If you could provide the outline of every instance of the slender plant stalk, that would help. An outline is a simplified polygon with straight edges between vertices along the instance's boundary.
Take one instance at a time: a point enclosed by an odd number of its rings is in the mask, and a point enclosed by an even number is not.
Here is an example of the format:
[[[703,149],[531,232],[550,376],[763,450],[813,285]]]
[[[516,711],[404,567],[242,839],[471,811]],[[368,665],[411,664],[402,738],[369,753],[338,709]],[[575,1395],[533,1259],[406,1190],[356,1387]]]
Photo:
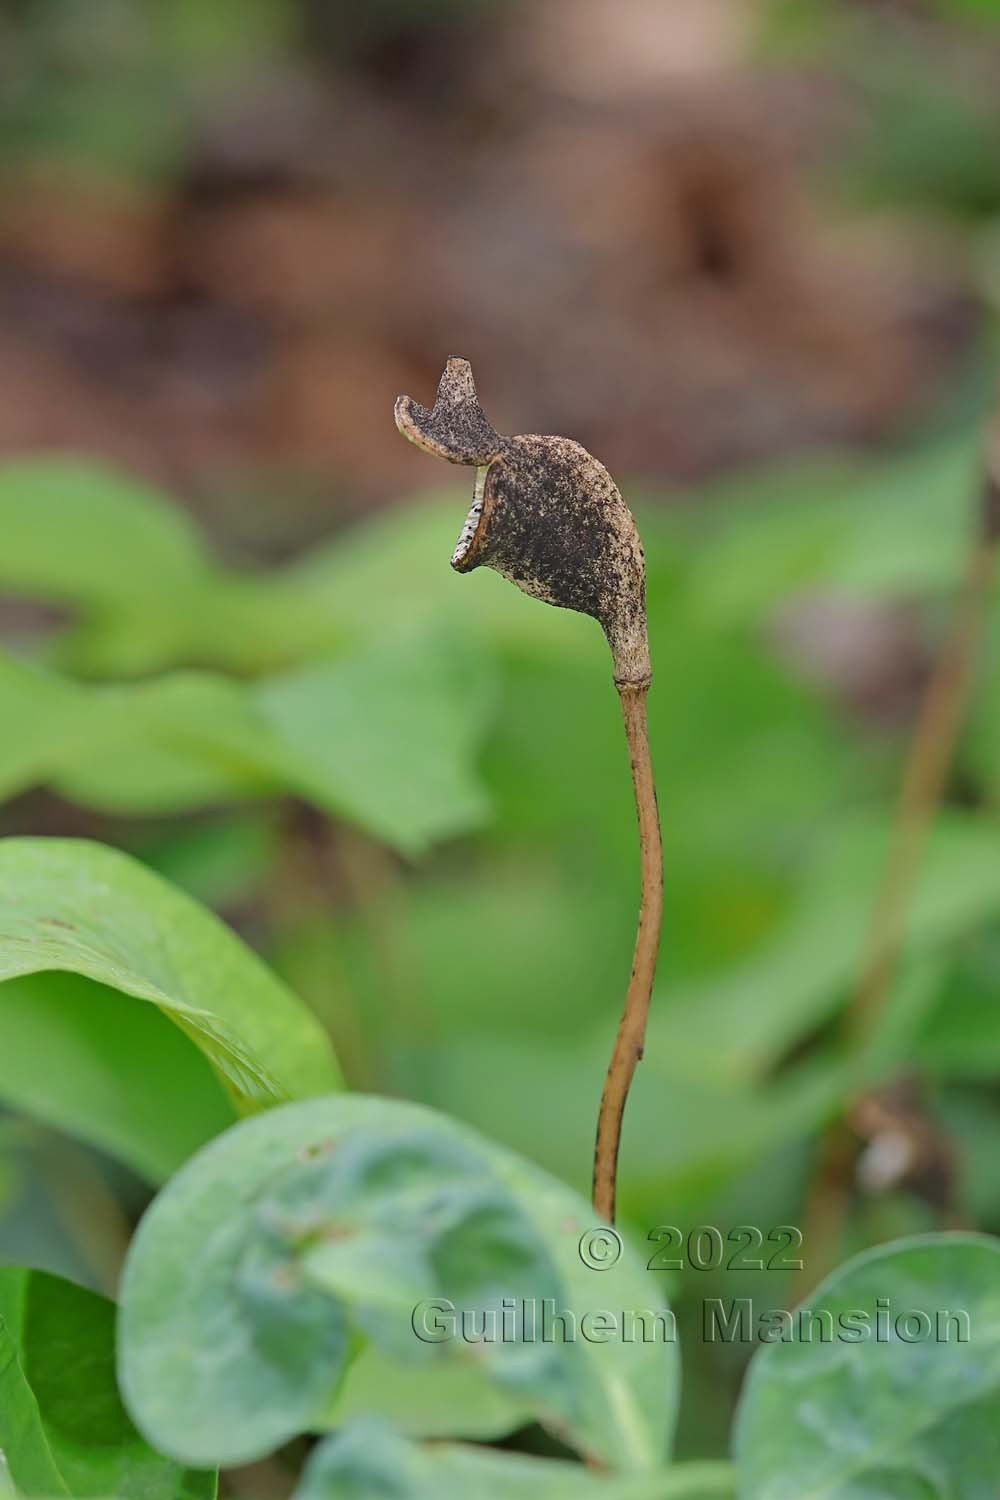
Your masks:
[[[606,1077],[598,1116],[593,1175],[593,1203],[598,1215],[613,1223],[615,1218],[617,1166],[624,1109],[636,1066],[643,1056],[645,1033],[661,932],[663,897],[662,844],[647,725],[647,685],[624,684],[618,686],[630,759],[638,822],[641,871],[639,919],[632,968],[622,1015]]]
[[[395,402],[395,421],[400,432],[423,451],[456,464],[476,468],[472,502],[450,561],[461,574],[484,565],[495,569],[524,592],[549,604],[587,614],[600,622],[611,650],[613,674],[623,711],[638,818],[641,856],[641,903],[632,972],[602,1098],[595,1147],[593,1188],[595,1209],[610,1222],[614,1219],[617,1163],[623,1114],[635,1067],[642,1055],[662,919],[662,852],[647,728],[646,703],[651,673],[645,605],[645,561],[634,519],[606,468],[575,441],[552,435],[503,436],[495,431],[482,409],[468,361],[452,357],[446,363],[431,410],[404,395]]]
[[[907,917],[915,890],[927,837],[942,796],[953,757],[989,611],[1000,527],[1000,427],[994,427],[987,453],[981,520],[973,539],[953,622],[922,700],[904,772],[884,871],[874,902],[856,983],[842,1019],[845,1038],[854,1048],[862,1048],[874,1033],[899,963],[905,939]],[[819,1165],[806,1209],[806,1240],[813,1249],[812,1264],[817,1277],[823,1274],[820,1257],[831,1261],[847,1214],[854,1147],[843,1117],[835,1120],[820,1145]]]
[[[906,919],[918,878],[925,844],[951,765],[989,603],[994,563],[994,544],[978,539],[972,550],[952,626],[924,695],[905,769],[884,874],[875,900],[858,979],[844,1019],[851,1040],[860,1043],[870,1037],[898,966],[905,936]]]

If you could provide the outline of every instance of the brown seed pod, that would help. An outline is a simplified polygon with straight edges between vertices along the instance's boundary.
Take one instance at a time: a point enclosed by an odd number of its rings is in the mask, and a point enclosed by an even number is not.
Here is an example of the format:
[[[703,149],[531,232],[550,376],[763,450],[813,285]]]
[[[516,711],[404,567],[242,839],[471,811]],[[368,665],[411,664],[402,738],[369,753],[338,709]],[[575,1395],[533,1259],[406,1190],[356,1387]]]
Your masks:
[[[646,628],[644,555],[633,518],[606,468],[575,441],[555,436],[502,437],[495,432],[480,405],[468,361],[448,359],[432,411],[405,397],[399,397],[394,411],[399,431],[423,450],[453,463],[476,467],[473,500],[451,562],[462,573],[483,565],[492,567],[532,597],[595,617],[605,631],[613,656],[615,682],[647,685],[651,675]]]
[[[631,975],[600,1106],[594,1160],[594,1204],[597,1212],[614,1222],[617,1162],[624,1109],[635,1068],[641,1057],[659,943],[662,912],[662,851],[647,731],[646,700],[651,674],[646,625],[644,556],[634,520],[606,469],[574,440],[553,436],[504,437],[496,433],[481,408],[468,361],[448,359],[432,411],[403,396],[396,401],[395,419],[401,433],[420,448],[449,462],[476,467],[473,500],[451,561],[460,573],[486,564],[536,598],[592,616],[600,622],[610,644],[627,739],[638,818],[641,862],[640,915]]]

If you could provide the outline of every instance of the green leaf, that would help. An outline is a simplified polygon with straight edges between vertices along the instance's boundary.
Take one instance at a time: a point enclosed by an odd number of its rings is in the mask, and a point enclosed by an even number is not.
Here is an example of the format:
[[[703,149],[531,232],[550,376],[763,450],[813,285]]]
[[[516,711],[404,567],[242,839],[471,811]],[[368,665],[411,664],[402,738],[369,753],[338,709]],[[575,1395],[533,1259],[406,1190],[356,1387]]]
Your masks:
[[[927,1235],[891,1243],[854,1258],[831,1275],[793,1318],[792,1336],[757,1352],[752,1363],[735,1428],[735,1451],[745,1500],[910,1500],[919,1495],[948,1495],[953,1500],[985,1500],[994,1493],[1000,1460],[1000,1241],[973,1234]],[[831,1336],[819,1341],[823,1323]]]
[[[0,716],[9,728],[0,747],[0,796],[49,783],[80,804],[123,815],[173,813],[240,798],[288,791],[353,822],[407,854],[419,854],[433,841],[481,825],[490,808],[474,765],[488,717],[492,678],[487,654],[436,632],[409,633],[363,646],[342,659],[317,662],[253,686],[202,673],[179,673],[145,684],[88,687],[0,655]]]
[[[155,1184],[163,1181],[204,1143],[233,1123],[236,1113],[204,1055],[153,1005],[129,1005],[119,992],[70,973],[51,972],[7,980],[0,991],[0,1099],[8,1106],[101,1149]]]
[[[137,1433],[120,1401],[115,1379],[115,1306],[100,1296],[45,1273],[18,1268],[0,1269],[0,1445],[14,1489],[24,1496],[118,1496],[122,1500],[213,1500],[217,1483],[213,1472],[184,1470],[151,1449]]]
[[[647,1051],[685,1057],[690,1068],[720,1081],[760,1076],[783,1052],[827,1017],[841,1001],[857,971],[871,904],[884,864],[889,835],[886,823],[868,817],[843,826],[804,870],[802,897],[781,930],[742,966],[697,987],[677,985],[665,1002],[653,1007]],[[906,930],[906,956],[920,959],[964,936],[1000,910],[1000,832],[983,821],[952,812],[939,817],[927,844]]]
[[[294,789],[275,764],[275,749],[244,685],[202,673],[177,673],[143,684],[92,689],[82,712],[90,714],[94,744],[81,743],[66,752],[46,779],[69,801],[119,816],[169,815]]]
[[[146,484],[92,462],[35,457],[0,467],[0,527],[8,543],[0,557],[0,589],[76,609],[74,622],[54,638],[57,659],[92,676],[138,676],[171,664],[212,664],[253,672],[300,658],[305,647],[332,646],[342,638],[330,600],[297,590],[295,570],[270,575],[228,574],[213,561],[183,509]]]
[[[686,517],[698,544],[687,578],[694,606],[703,618],[714,622],[755,623],[771,615],[777,605],[805,592],[824,589],[849,598],[880,598],[951,589],[960,576],[977,505],[980,460],[977,440],[966,438],[878,463],[828,460],[788,464],[701,488]]]
[[[939,0],[940,8],[961,14],[966,14],[992,21],[1000,20],[1000,0]]]
[[[598,1276],[581,1262],[577,1242],[594,1217],[586,1202],[530,1165],[434,1112],[385,1099],[346,1096],[293,1105],[241,1124],[207,1147],[173,1179],[146,1215],[129,1252],[123,1280],[120,1374],[127,1402],[140,1429],[163,1450],[193,1462],[243,1462],[267,1452],[297,1433],[335,1425],[340,1419],[336,1398],[350,1356],[360,1340],[366,1357],[405,1369],[426,1404],[437,1387],[453,1435],[466,1436],[464,1400],[450,1406],[458,1368],[470,1386],[473,1424],[484,1414],[477,1392],[490,1389],[507,1404],[509,1428],[531,1414],[585,1452],[623,1470],[655,1469],[665,1458],[673,1423],[677,1372],[670,1316],[657,1320],[659,1289],[627,1249],[616,1266]],[[424,1321],[417,1308],[435,1297],[449,1299],[457,1313],[501,1318],[496,1339],[465,1340],[458,1325],[437,1341],[430,1309]],[[587,1313],[614,1309],[617,1337],[588,1338],[579,1320]],[[575,1338],[558,1339],[559,1325],[543,1323],[544,1307],[569,1310]],[[368,1379],[375,1409],[390,1417],[399,1393]],[[536,1309],[536,1337],[521,1337],[523,1299]],[[650,1312],[648,1325],[630,1316],[623,1334],[626,1310]]]
[[[600,1477],[577,1464],[449,1444],[421,1447],[400,1437],[384,1421],[363,1417],[319,1445],[309,1457],[293,1500],[372,1500],[383,1496],[398,1500],[486,1500],[606,1500],[734,1500],[733,1467],[724,1463],[687,1463],[650,1475],[622,1478]]]
[[[974,935],[959,947],[945,982],[939,988],[935,1005],[916,1039],[914,1053],[921,1068],[936,1076],[991,1080],[1000,1068],[1000,1007],[996,1004],[1000,979],[1000,932],[995,925]]]
[[[965,1081],[935,1092],[935,1114],[945,1138],[953,1144],[958,1162],[956,1185],[956,1209],[968,1223],[991,1224],[1000,1220],[1000,1185],[995,1165],[1000,1151],[1000,1115],[991,1081],[983,1088],[970,1087]]]
[[[483,1442],[500,1439],[510,1432],[533,1422],[534,1414],[530,1401],[519,1402],[510,1390],[474,1377],[462,1361],[439,1362],[431,1382],[415,1379],[413,1367],[380,1351],[375,1344],[366,1345],[348,1368],[336,1400],[335,1414],[338,1424],[375,1412],[390,1415],[396,1427],[406,1435],[438,1439],[458,1436]]]
[[[959,748],[965,772],[973,776],[994,812],[1000,803],[1000,691],[993,666],[1000,648],[1000,608],[994,600],[984,639],[979,648],[978,677],[973,686],[968,723]]]
[[[131,850],[162,877],[215,910],[246,909],[267,885],[270,871],[281,858],[287,833],[282,808],[228,809],[211,816],[160,826],[143,832]]]
[[[313,1017],[221,921],[124,854],[98,844],[76,840],[13,838],[0,841],[0,980],[53,970],[75,973],[158,1007],[204,1053],[239,1110],[244,1111],[337,1087],[338,1074],[327,1037]],[[9,1002],[0,989],[0,1006]]]
[[[254,698],[267,726],[281,741],[283,759],[296,777],[300,790],[331,810],[345,812],[359,824],[407,853],[420,852],[434,839],[482,825],[490,806],[473,764],[487,721],[493,683],[487,655],[438,632],[411,633],[382,639],[342,660],[314,663],[258,689]]]
[[[243,687],[205,674],[180,674],[150,683],[112,687],[81,684],[0,653],[0,710],[10,729],[0,745],[0,796],[11,797],[34,785],[54,785],[73,799],[104,811],[127,813],[171,812],[269,789],[259,752],[246,746],[254,731],[264,733],[264,725],[255,723]]]
[[[0,470],[0,533],[4,538],[0,568],[0,585],[13,592],[51,602],[105,607],[141,599],[147,609],[168,604],[172,590],[185,595],[208,567],[198,536],[181,509],[160,496],[152,487],[91,463],[64,459],[40,458],[5,464]]]

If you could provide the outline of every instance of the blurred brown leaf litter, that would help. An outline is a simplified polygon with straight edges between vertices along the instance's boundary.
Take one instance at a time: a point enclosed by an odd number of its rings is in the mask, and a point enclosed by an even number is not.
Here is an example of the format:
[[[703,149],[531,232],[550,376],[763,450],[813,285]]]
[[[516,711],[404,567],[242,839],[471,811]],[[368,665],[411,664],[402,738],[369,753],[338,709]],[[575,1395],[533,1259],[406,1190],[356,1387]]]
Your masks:
[[[977,323],[962,256],[934,233],[915,234],[885,211],[830,215],[809,184],[853,129],[850,90],[792,60],[750,65],[756,8],[742,1],[538,0],[533,4],[406,7],[282,6],[294,41],[169,104],[185,144],[172,172],[127,175],[75,157],[69,142],[7,139],[0,245],[0,453],[50,447],[101,454],[194,500],[231,544],[259,554],[298,548],[342,517],[423,483],[416,458],[387,436],[386,415],[398,390],[430,388],[445,354],[464,354],[487,376],[500,426],[572,432],[621,475],[682,481],[796,448],[882,443],[928,406],[969,347]],[[7,91],[14,103],[40,27],[59,6],[27,4],[7,26]],[[114,51],[99,63],[116,87]]]

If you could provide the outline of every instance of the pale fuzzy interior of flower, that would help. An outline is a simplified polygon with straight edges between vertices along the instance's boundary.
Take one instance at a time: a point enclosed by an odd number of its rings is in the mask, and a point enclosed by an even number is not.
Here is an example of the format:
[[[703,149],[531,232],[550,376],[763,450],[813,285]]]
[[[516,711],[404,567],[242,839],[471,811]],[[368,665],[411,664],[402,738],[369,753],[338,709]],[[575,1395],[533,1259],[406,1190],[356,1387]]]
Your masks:
[[[489,465],[480,465],[476,469],[473,499],[451,559],[453,565],[464,560],[475,536],[483,510],[485,486]]]

